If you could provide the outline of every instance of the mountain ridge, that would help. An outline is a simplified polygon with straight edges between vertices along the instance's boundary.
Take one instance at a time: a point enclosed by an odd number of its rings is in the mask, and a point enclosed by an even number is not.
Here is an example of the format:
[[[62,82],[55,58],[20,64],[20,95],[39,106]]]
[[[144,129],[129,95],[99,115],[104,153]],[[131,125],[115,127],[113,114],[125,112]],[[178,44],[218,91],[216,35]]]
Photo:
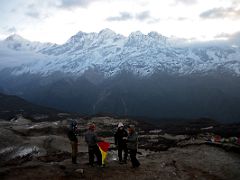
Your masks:
[[[97,33],[88,33],[80,32],[70,38],[65,44],[47,47],[39,51],[29,51],[31,55],[26,54],[23,59],[22,51],[11,49],[10,53],[16,52],[10,57],[22,62],[27,56],[28,62],[14,65],[0,70],[0,85],[6,93],[15,94],[26,99],[31,102],[58,109],[92,115],[101,112],[119,115],[140,116],[155,118],[194,118],[205,117],[227,122],[239,121],[240,117],[239,111],[240,103],[239,93],[240,89],[240,49],[229,45],[211,46],[185,46],[181,47],[172,45],[170,39],[153,32],[146,35],[140,32],[131,33],[129,37],[121,36],[110,30],[106,29]],[[2,59],[9,60],[8,53],[0,48],[0,54],[3,53]]]
[[[58,113],[62,112],[61,111],[48,107],[46,107],[34,104],[27,101],[21,98],[14,95],[10,95],[4,94],[0,92],[0,118],[9,120],[10,119],[15,117],[19,115],[22,115],[30,118],[34,120],[38,116],[40,117],[39,121],[43,116],[43,120],[48,120],[52,118],[56,119]]]
[[[51,44],[44,44],[33,42],[33,46],[28,49],[37,53],[49,56],[48,60],[33,61],[33,63],[24,64],[21,66],[13,67],[13,74],[20,74],[29,73],[29,68],[31,73],[47,76],[57,71],[73,74],[80,76],[86,71],[90,69],[96,69],[102,72],[106,78],[116,75],[125,70],[130,71],[137,75],[144,76],[150,75],[157,71],[166,71],[170,73],[181,75],[195,73],[203,73],[213,71],[229,71],[238,76],[240,75],[240,62],[238,57],[240,56],[240,49],[228,46],[222,47],[211,46],[207,47],[175,47],[170,39],[156,32],[151,32],[145,35],[139,31],[131,33],[128,38],[116,33],[109,29],[105,29],[97,33],[89,33],[79,32],[73,36],[65,43],[61,45]],[[21,48],[26,49],[26,43],[21,44],[18,40],[21,38],[14,38],[18,41],[6,45],[10,48],[20,50]],[[27,41],[29,45],[32,42]]]

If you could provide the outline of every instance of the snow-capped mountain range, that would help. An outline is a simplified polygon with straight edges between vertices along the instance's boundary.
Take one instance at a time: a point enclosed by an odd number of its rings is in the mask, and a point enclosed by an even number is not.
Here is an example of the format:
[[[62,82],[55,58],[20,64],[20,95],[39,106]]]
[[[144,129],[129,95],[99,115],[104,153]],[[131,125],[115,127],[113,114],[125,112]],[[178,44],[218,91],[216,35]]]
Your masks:
[[[67,111],[77,112],[85,114],[94,114],[104,112],[120,115],[142,116],[158,118],[192,118],[207,117],[228,122],[240,120],[240,49],[238,45],[232,46],[229,42],[211,43],[200,43],[190,44],[173,39],[165,37],[155,32],[144,34],[140,32],[133,32],[127,38],[108,29],[104,29],[98,33],[89,33],[79,32],[62,45],[47,43],[31,42],[17,35],[13,35],[0,42],[0,92],[17,95],[33,103]]]
[[[157,72],[164,72],[181,75],[205,73],[219,71],[225,71],[238,76],[240,75],[240,48],[227,45],[223,46],[176,46],[172,39],[163,36],[155,32],[151,32],[146,35],[138,31],[132,33],[127,37],[116,33],[109,29],[105,29],[97,33],[89,33],[79,32],[73,36],[65,43],[61,45],[47,43],[31,42],[17,35],[10,36],[0,43],[1,49],[10,50],[10,54],[16,53],[10,56],[3,50],[4,54],[2,57],[6,59],[5,62],[10,58],[21,61],[20,56],[24,53],[31,53],[30,60],[24,63],[19,62],[10,66],[12,75],[31,74],[37,74],[43,76],[47,76],[56,72],[60,72],[75,76],[80,76],[89,70],[94,70],[103,74],[105,78],[116,75],[123,71],[127,71],[139,76],[149,76]],[[1,70],[5,65],[3,64]]]

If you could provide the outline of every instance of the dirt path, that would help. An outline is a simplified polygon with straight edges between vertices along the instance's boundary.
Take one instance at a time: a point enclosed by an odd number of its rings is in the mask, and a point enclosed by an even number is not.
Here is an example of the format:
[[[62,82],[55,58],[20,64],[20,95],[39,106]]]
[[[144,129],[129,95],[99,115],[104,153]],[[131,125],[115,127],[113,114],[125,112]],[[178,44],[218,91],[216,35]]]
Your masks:
[[[52,180],[59,179],[90,179],[95,180],[100,179],[117,180],[124,179],[137,180],[141,179],[148,180],[169,180],[173,179],[182,180],[190,180],[194,179],[198,180],[236,180],[240,179],[240,154],[229,153],[219,148],[213,147],[206,145],[202,145],[198,146],[192,146],[181,148],[172,148],[167,151],[155,153],[151,152],[145,152],[139,158],[141,165],[138,169],[133,169],[132,170],[130,160],[127,165],[121,165],[116,161],[110,160],[116,152],[110,152],[108,165],[104,168],[96,167],[89,167],[87,164],[87,154],[81,154],[78,158],[80,163],[77,165],[72,165],[69,158],[59,162],[42,162],[36,159],[30,162],[25,163],[20,166],[6,167],[1,169],[0,174],[1,179],[48,179]],[[78,172],[80,168],[83,169],[85,173]]]

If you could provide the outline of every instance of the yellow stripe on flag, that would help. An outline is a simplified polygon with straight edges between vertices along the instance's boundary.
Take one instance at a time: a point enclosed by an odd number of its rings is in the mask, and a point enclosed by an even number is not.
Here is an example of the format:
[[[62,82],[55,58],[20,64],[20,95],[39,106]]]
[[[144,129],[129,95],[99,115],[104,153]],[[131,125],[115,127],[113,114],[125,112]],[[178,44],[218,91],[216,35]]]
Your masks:
[[[107,152],[104,151],[99,147],[100,150],[102,155],[102,164],[105,164],[105,161],[107,156]]]
[[[106,160],[107,154],[110,144],[110,143],[102,141],[103,142],[98,142],[97,144],[99,148],[100,152],[101,150],[102,158],[102,165],[104,165]]]

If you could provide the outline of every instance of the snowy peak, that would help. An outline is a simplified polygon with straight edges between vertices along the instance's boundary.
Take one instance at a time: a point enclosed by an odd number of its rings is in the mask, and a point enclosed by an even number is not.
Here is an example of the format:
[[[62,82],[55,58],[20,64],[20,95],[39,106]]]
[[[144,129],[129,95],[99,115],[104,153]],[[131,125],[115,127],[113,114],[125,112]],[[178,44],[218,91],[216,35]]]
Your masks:
[[[81,31],[79,31],[79,32],[71,37],[66,43],[67,44],[72,43],[70,44],[78,43],[82,41],[83,41],[84,37],[87,36],[87,33],[85,33]]]
[[[10,49],[18,51],[32,51],[37,52],[44,49],[49,48],[56,46],[56,44],[48,43],[32,42],[26,39],[25,39],[19,35],[15,34],[13,34],[5,39],[2,43],[2,45]]]
[[[97,35],[97,37],[94,42],[94,46],[120,46],[118,45],[122,46],[123,41],[126,39],[123,35],[118,34],[113,31],[109,29],[104,29],[100,31]]]
[[[155,39],[157,41],[166,41],[167,39],[168,38],[162,35],[157,32],[153,31],[150,32],[146,35],[144,34],[140,31],[135,31],[137,32],[133,32],[129,35],[129,39],[145,39],[143,38],[148,39]]]
[[[148,37],[149,37],[155,40],[160,42],[161,41],[164,43],[166,43],[168,39],[168,38],[158,33],[158,32],[153,31],[149,33],[148,32]]]
[[[110,29],[107,28],[102,30],[98,33],[98,36],[107,38],[111,38],[116,36],[117,34],[113,31]]]
[[[107,47],[114,46],[122,49],[123,46],[135,47],[160,46],[158,45],[165,46],[167,43],[167,38],[156,32],[151,32],[146,35],[139,31],[133,32],[127,37],[116,33],[110,29],[107,28],[102,30],[98,33],[88,33],[80,31],[74,35],[63,45],[59,45],[48,43],[32,42],[27,40],[16,34],[10,36],[4,40],[4,43],[8,48],[19,51],[20,50],[41,52],[45,54],[49,54],[58,55],[67,53],[71,53],[85,49],[100,47]]]
[[[8,42],[25,42],[29,40],[24,39],[24,38],[17,34],[14,34],[8,37],[3,41]]]
[[[69,43],[77,43],[90,40],[95,41],[111,40],[118,38],[123,38],[125,37],[119,34],[117,34],[113,31],[109,29],[104,29],[102,30],[98,33],[87,33],[80,31],[76,34],[71,37],[66,43],[66,44]]]
[[[132,32],[128,37],[128,41],[130,42],[134,42],[143,41],[147,39],[147,36],[142,33],[143,32],[137,31],[136,32]]]
[[[97,33],[93,33],[95,32],[90,33],[86,33],[81,31],[76,34],[69,39],[66,43],[60,46],[52,52],[47,54],[55,54],[59,55],[62,54],[72,55],[86,50],[87,51],[94,54],[97,50],[102,52],[102,48],[111,47],[122,47],[124,42],[126,38],[123,36],[119,34],[117,34],[113,31],[109,29],[104,29]],[[95,51],[93,52],[90,51]]]
[[[13,35],[12,35],[6,38],[3,42],[4,45],[9,48],[15,50],[25,50],[27,46],[30,46],[31,42],[21,37],[20,35],[15,34]]]
[[[55,72],[60,72],[73,74],[79,76],[91,69],[96,69],[107,77],[115,75],[124,71],[130,71],[138,75],[144,76],[153,74],[155,72],[164,72],[183,75],[197,73],[206,73],[216,71],[228,71],[240,75],[240,63],[239,59],[240,55],[240,49],[227,46],[225,47],[181,47],[173,46],[170,39],[156,32],[150,32],[146,35],[139,31],[131,33],[127,38],[109,29],[104,29],[97,33],[87,33],[80,31],[70,38],[65,44],[61,45],[44,44],[37,42],[31,42],[16,35],[9,37],[3,42],[7,46],[18,51],[23,50],[31,51],[43,54],[47,56],[47,61],[40,61],[34,64],[23,66],[14,70],[14,74],[22,74],[30,72],[47,76]]]
[[[128,41],[126,45],[129,46],[146,47],[155,47],[159,48],[159,46],[164,46],[168,47],[166,46],[171,43],[168,41],[167,37],[163,36],[160,34],[156,32],[151,32],[146,35],[139,31],[138,31],[131,33],[128,38]]]

